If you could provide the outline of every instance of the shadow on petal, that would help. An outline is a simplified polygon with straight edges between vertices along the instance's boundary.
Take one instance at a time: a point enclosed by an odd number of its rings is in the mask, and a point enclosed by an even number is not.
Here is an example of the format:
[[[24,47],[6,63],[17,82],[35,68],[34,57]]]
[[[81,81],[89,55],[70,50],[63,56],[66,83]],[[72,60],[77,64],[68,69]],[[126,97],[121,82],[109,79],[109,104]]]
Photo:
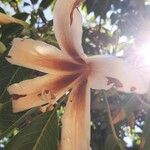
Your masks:
[[[62,126],[61,145],[61,150],[67,150],[65,149],[76,150],[89,150],[90,148],[90,90],[87,84],[87,80],[82,80],[82,81],[74,86],[70,94],[68,101],[66,105],[65,112],[62,119]]]

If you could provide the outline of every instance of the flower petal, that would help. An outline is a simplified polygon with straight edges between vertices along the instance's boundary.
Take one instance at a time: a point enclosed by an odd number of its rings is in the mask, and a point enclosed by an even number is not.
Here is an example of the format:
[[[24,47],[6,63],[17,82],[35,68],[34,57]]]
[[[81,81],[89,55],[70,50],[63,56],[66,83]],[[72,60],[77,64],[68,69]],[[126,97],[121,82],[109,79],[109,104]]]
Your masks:
[[[81,43],[82,39],[82,20],[81,15],[77,7],[81,0],[57,0],[55,5],[54,12],[54,29],[57,40],[59,44],[63,51],[67,52],[68,55],[78,62],[83,63],[84,61],[84,57],[86,57],[83,51]]]
[[[87,84],[87,80],[82,80],[80,83],[73,88],[70,94],[70,96],[66,106],[64,115],[62,119],[62,126],[61,145],[61,150],[90,150],[90,90]]]
[[[120,91],[127,92],[133,92],[141,94],[146,93],[148,89],[149,84],[143,72],[142,72],[137,68],[126,61],[115,57],[100,56],[96,56],[94,57],[89,57],[87,60],[88,63],[91,69],[91,74],[90,72],[89,79],[90,87],[96,89],[106,89],[106,90],[112,87],[113,87]]]
[[[23,81],[19,83],[16,83],[8,87],[8,92],[12,95],[13,103],[13,108],[14,112],[23,111],[25,110],[33,107],[42,105],[50,102],[50,103],[54,104],[70,87],[71,89],[72,84],[74,84],[74,82],[79,76],[79,74],[75,74],[77,75],[63,76],[55,76],[47,75],[28,80]]]
[[[149,57],[150,57],[149,47],[147,47],[148,43],[147,44],[139,45],[139,49],[132,49],[132,50],[130,49],[125,51],[124,54],[124,59],[135,66],[146,75],[147,75],[147,76],[150,80],[150,61]]]
[[[28,26],[29,25],[25,22],[16,18],[12,17],[9,16],[2,13],[0,13],[0,24],[4,24],[15,23],[20,24],[24,26]]]
[[[22,111],[29,109],[33,107],[41,106],[42,105],[47,104],[47,102],[42,100],[37,94],[31,94],[23,97],[21,97],[17,100],[12,100],[12,105],[13,111],[14,113]]]
[[[78,72],[80,69],[81,65],[78,64],[78,65],[74,63],[58,49],[55,47],[47,44],[41,41],[38,41],[30,39],[23,39],[17,38],[13,40],[13,45],[9,53],[7,58],[6,58],[10,63],[22,66],[40,71],[53,74],[59,74],[57,73],[65,74],[69,74],[73,72]]]

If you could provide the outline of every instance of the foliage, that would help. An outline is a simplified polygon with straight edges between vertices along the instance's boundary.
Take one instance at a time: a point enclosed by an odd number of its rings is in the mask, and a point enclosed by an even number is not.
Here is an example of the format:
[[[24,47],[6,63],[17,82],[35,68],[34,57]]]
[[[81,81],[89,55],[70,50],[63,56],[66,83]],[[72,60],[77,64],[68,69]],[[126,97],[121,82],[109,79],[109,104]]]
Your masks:
[[[2,139],[8,137],[8,142],[4,142],[3,144],[7,144],[4,149],[21,149],[56,150],[60,137],[58,133],[61,126],[60,120],[65,102],[61,103],[61,107],[57,107],[51,112],[41,113],[38,107],[21,113],[13,114],[12,111],[11,101],[6,89],[10,84],[38,76],[40,73],[36,71],[12,65],[6,62],[5,58],[11,46],[11,43],[14,37],[24,37],[38,39],[58,47],[54,34],[52,26],[53,26],[53,20],[48,20],[44,11],[48,9],[53,11],[55,0],[32,0],[27,2],[23,0],[22,1],[12,0],[2,0],[0,2],[5,5],[0,6],[0,12],[5,13],[10,11],[3,6],[8,5],[12,8],[14,16],[29,23],[25,26],[19,25],[13,23],[0,26],[0,138]],[[117,53],[128,49],[132,49],[132,43],[129,43],[130,39],[134,38],[137,43],[141,40],[143,33],[148,36],[146,32],[149,28],[147,24],[150,18],[150,5],[145,5],[146,1],[142,0],[86,0],[82,6],[82,11],[85,16],[83,36],[83,44],[84,50],[87,55],[104,54],[116,55]],[[125,142],[123,140],[125,136],[140,137],[137,139],[141,142],[136,142],[137,140],[133,138],[133,144],[132,149],[140,150],[149,150],[150,144],[149,140],[150,134],[149,122],[150,120],[150,113],[149,111],[150,107],[148,94],[146,95],[139,95],[119,93],[113,89],[106,91],[100,91],[92,90],[92,103],[91,113],[92,117],[92,136],[91,145],[94,150],[104,149],[105,150],[120,150],[118,139],[124,149],[131,149],[127,147]],[[129,126],[133,131],[135,128],[136,124],[143,132],[143,134],[135,132],[126,133],[125,128]],[[124,35],[128,39],[120,43],[120,39]],[[30,9],[32,11],[26,12],[24,8]],[[111,117],[108,116],[108,112],[111,112]],[[116,138],[112,131],[115,130]],[[94,12],[93,16],[91,12]]]

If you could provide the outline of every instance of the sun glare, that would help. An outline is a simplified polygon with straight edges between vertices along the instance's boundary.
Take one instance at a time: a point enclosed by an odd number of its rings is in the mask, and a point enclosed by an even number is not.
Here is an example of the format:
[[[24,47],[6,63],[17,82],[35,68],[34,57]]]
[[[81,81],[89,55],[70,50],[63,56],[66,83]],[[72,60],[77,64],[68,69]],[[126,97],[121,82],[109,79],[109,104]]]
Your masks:
[[[150,43],[144,43],[146,44],[142,44],[139,48],[141,49],[141,53],[140,53],[142,61],[141,59],[142,62],[143,60],[144,65],[150,65]]]

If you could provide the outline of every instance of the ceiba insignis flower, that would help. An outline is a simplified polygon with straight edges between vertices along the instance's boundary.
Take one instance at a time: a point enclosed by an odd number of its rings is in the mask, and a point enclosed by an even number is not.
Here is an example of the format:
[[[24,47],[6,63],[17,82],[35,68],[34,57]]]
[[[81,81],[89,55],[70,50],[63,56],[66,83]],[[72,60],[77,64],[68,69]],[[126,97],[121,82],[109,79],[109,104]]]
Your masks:
[[[90,88],[95,89],[109,89],[113,87],[120,91],[126,92],[145,93],[148,89],[148,83],[143,72],[137,67],[125,60],[120,58],[104,56],[91,56],[89,57],[84,54],[81,42],[82,34],[82,19],[78,7],[81,1],[82,0],[57,0],[54,10],[54,31],[61,50],[61,51],[53,46],[40,41],[29,39],[22,39],[18,38],[14,39],[12,47],[6,59],[12,64],[18,65],[40,71],[47,74],[33,79],[23,81],[12,85],[7,88],[12,97],[13,111],[16,112],[24,111],[33,107],[40,106],[46,104],[54,105],[59,98],[67,91],[71,89],[70,95],[65,108],[65,112],[62,118],[61,150],[90,150]]]

